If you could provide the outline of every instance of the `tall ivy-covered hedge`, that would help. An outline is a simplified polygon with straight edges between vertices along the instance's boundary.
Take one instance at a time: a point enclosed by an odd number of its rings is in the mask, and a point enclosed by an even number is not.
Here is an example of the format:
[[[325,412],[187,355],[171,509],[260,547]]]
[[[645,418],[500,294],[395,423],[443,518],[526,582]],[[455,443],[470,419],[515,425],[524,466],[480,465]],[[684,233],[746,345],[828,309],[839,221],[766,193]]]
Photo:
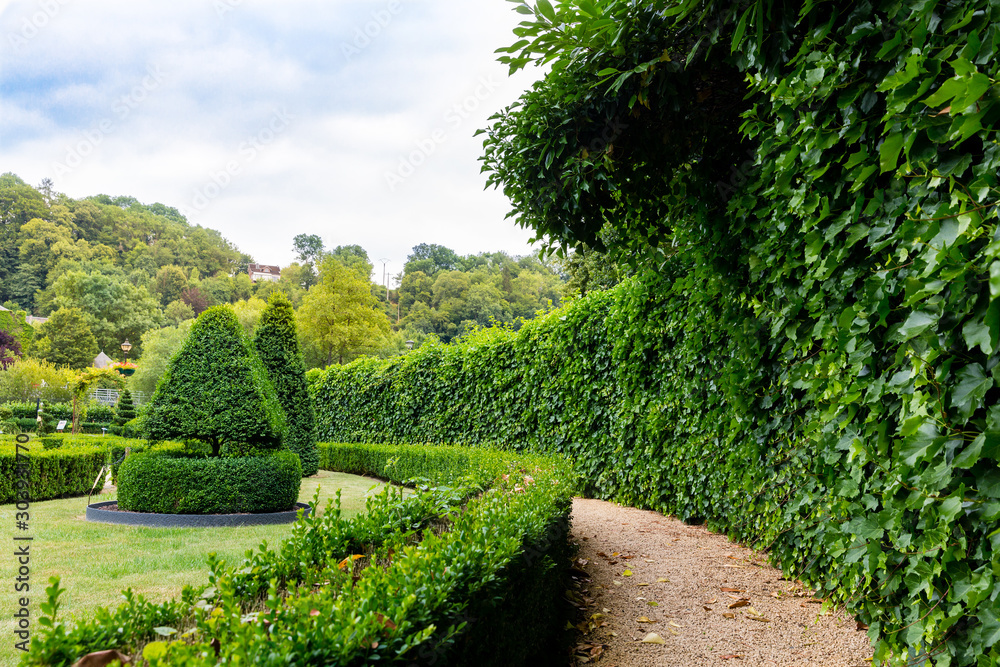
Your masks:
[[[300,456],[303,476],[311,476],[318,471],[319,455],[316,443],[316,422],[313,404],[309,396],[305,375],[305,368],[296,333],[295,316],[291,303],[282,292],[274,292],[269,299],[269,304],[262,314],[254,339],[254,347],[268,373],[287,418],[288,426],[287,447]]]
[[[245,335],[233,311],[227,305],[206,309],[198,318],[180,351],[171,360],[167,371],[160,381],[143,418],[144,435],[150,440],[196,440],[211,445],[214,454],[238,455],[281,448],[286,429],[286,418],[264,367]]]
[[[519,2],[525,20],[502,58],[514,71],[534,61],[551,64],[543,81],[494,118],[485,145],[484,168],[511,199],[517,220],[558,245],[616,239],[614,246],[650,268],[667,255],[684,256],[688,274],[670,290],[651,288],[656,300],[681,313],[713,294],[725,295],[701,326],[668,327],[670,335],[682,330],[686,341],[728,339],[728,345],[676,348],[689,367],[658,358],[639,309],[622,331],[636,361],[647,355],[650,376],[676,388],[677,378],[660,376],[660,367],[698,373],[701,358],[713,358],[721,374],[703,374],[705,395],[681,392],[645,411],[646,382],[639,373],[617,386],[637,428],[611,440],[627,472],[622,493],[639,497],[658,493],[647,462],[671,458],[711,493],[724,480],[705,461],[728,461],[738,451],[753,470],[773,469],[757,489],[738,484],[739,522],[787,521],[771,552],[787,565],[838,586],[878,643],[877,658],[901,664],[982,665],[1000,662],[1000,534],[995,530],[1000,513],[1000,225],[1000,142],[1000,5],[984,0],[931,2],[869,1],[677,0],[582,2]],[[690,427],[699,413],[717,420],[725,447],[715,450],[714,436]],[[656,427],[706,455],[702,462],[676,452]],[[731,407],[727,416],[710,409],[720,400]]]
[[[587,297],[547,317],[527,323],[520,331],[486,330],[458,344],[430,346],[391,360],[366,359],[312,375],[321,438],[333,440],[494,443],[514,448],[570,454],[589,494],[705,522],[757,547],[766,547],[785,570],[803,577],[843,603],[867,625],[880,650],[908,656],[908,647],[938,646],[937,661],[949,654],[957,665],[993,651],[996,611],[992,595],[996,510],[1000,476],[991,458],[967,467],[970,457],[952,442],[952,454],[921,464],[922,453],[882,422],[854,422],[838,413],[851,407],[800,383],[774,345],[775,335],[753,300],[735,295],[733,282],[701,272],[689,258],[674,258],[659,271]],[[872,394],[873,408],[890,413],[904,407],[883,394]],[[881,380],[888,394],[900,387],[897,369]],[[883,434],[881,440],[864,441],[864,428]],[[866,454],[865,441],[882,448],[879,454]]]

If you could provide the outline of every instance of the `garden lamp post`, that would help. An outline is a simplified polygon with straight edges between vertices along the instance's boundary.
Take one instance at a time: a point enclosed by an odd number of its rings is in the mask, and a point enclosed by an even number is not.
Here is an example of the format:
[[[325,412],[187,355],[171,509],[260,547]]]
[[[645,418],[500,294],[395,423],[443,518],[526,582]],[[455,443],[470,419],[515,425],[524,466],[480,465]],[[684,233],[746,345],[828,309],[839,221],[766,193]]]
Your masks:
[[[127,357],[128,353],[132,348],[132,346],[127,339],[120,346],[123,351],[125,355],[125,361],[127,364]]]

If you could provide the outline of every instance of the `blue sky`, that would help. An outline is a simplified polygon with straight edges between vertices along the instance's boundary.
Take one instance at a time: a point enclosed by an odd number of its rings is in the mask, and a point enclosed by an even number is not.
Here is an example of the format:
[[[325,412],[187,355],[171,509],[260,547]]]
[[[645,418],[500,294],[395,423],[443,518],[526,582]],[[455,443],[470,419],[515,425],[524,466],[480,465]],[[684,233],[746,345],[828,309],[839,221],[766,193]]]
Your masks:
[[[510,207],[500,191],[484,190],[485,176],[478,170],[483,138],[472,137],[492,114],[514,101],[540,74],[535,68],[508,79],[506,68],[496,62],[495,49],[511,43],[518,16],[505,0],[378,0],[367,2],[300,0],[173,0],[169,2],[88,0],[16,0],[0,6],[0,172],[12,171],[33,185],[50,177],[58,190],[76,198],[93,194],[128,195],[177,207],[194,223],[214,228],[262,263],[285,264],[293,260],[292,239],[297,234],[319,234],[328,246],[357,243],[367,249],[372,260],[389,259],[389,272],[398,273],[412,245],[437,242],[461,253],[502,250],[514,254],[530,253],[529,234],[504,218]]]

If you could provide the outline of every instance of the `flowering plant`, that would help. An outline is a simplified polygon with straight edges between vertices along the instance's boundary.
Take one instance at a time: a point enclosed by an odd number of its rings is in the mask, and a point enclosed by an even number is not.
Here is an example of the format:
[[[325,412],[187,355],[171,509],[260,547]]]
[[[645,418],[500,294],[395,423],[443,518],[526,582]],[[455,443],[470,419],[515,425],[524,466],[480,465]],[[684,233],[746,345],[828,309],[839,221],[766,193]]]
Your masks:
[[[116,362],[112,364],[112,368],[117,369],[137,369],[137,364],[133,362],[127,361],[122,362]]]

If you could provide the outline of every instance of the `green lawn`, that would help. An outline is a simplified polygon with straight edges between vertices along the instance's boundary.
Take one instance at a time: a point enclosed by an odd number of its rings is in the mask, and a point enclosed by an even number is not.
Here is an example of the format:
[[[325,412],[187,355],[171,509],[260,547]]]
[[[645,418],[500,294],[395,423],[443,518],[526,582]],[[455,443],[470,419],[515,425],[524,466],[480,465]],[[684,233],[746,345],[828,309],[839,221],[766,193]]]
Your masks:
[[[227,528],[182,528],[160,529],[131,527],[87,522],[84,518],[87,499],[83,497],[32,503],[30,510],[30,532],[21,533],[15,529],[15,509],[13,505],[0,505],[0,525],[5,538],[3,565],[4,578],[0,600],[0,666],[16,665],[20,652],[14,650],[13,617],[18,598],[26,594],[13,591],[17,565],[14,555],[14,534],[31,534],[30,592],[31,632],[37,633],[39,608],[49,577],[57,573],[67,591],[62,598],[65,614],[87,614],[101,606],[117,606],[121,591],[128,587],[154,601],[160,601],[179,594],[184,585],[204,583],[208,572],[204,557],[212,551],[231,564],[264,540],[276,546],[289,532],[292,525]],[[299,500],[310,502],[317,488],[321,488],[321,506],[341,488],[344,514],[351,516],[363,510],[366,496],[378,482],[368,478],[320,470],[318,475],[303,480]],[[105,494],[101,500],[114,498]]]

